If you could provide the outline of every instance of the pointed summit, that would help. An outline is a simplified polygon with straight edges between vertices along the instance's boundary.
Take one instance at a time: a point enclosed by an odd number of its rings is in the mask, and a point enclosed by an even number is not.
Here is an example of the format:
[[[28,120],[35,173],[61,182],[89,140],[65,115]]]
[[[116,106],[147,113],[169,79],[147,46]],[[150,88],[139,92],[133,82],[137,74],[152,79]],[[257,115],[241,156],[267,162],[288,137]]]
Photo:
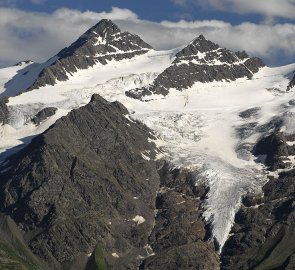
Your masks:
[[[211,41],[206,39],[203,35],[199,35],[199,36],[189,43],[189,45],[187,46],[176,55],[178,57],[187,56],[195,54],[208,52],[210,51],[217,50],[219,47],[219,45],[212,42]]]
[[[121,32],[117,25],[110,20],[103,19],[84,33],[73,43],[59,52],[56,57],[57,59],[54,63],[42,70],[38,78],[32,86],[28,90],[36,89],[47,84],[53,85],[58,81],[64,81],[68,80],[68,74],[73,74],[79,69],[86,69],[100,63],[100,64],[105,65],[111,60],[120,61],[124,59],[129,59],[148,52],[152,47],[143,41],[139,36],[126,32]]]
[[[221,47],[217,44],[207,39],[202,35],[200,35],[186,46],[186,47],[176,54],[175,63],[184,63],[184,61],[193,60],[195,64],[210,65],[225,65],[223,64],[230,65],[237,64],[238,66],[242,62],[249,63],[246,61],[250,59],[248,55],[245,51],[235,53],[227,49]],[[246,77],[252,77],[251,73],[257,72],[257,67],[252,63],[253,61],[251,59],[249,66],[247,66],[250,72]],[[264,66],[261,60],[256,59],[256,63],[259,67]]]
[[[118,26],[111,21],[112,20],[103,19],[84,33],[84,34],[79,37],[78,40],[73,43],[67,48],[64,49],[58,54],[59,58],[62,58],[73,55],[78,55],[82,57],[92,58],[93,57],[116,54],[124,52],[133,51],[148,50],[152,47],[146,43],[142,40],[136,35],[131,34],[127,32],[121,32]],[[105,59],[98,59],[101,63],[106,64]]]
[[[121,32],[121,31],[118,26],[111,21],[112,20],[106,19],[104,19],[100,21],[86,32],[91,32],[100,36],[116,34],[116,33]]]
[[[88,41],[92,39],[98,38],[98,37],[106,39],[106,38],[117,34],[121,32],[121,31],[118,26],[108,19],[104,19],[100,21],[95,25],[89,29],[83,34],[79,37],[79,38],[75,43],[79,42],[82,43]]]
[[[205,40],[205,38],[203,34],[199,35],[200,36],[196,39],[202,40]]]

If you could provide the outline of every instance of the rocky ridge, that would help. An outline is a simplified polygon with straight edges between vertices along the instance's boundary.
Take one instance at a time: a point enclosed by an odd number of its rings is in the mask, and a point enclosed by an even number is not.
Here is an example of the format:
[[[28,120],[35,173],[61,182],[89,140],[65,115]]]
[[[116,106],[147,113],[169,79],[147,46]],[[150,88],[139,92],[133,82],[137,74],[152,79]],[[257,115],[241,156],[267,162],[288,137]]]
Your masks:
[[[48,67],[44,68],[39,75],[39,76],[32,86],[27,89],[28,90],[36,89],[42,86],[49,85],[54,85],[58,81],[64,81],[68,80],[68,75],[76,72],[80,69],[86,69],[99,63],[105,65],[111,60],[119,61],[123,59],[127,59],[146,53],[152,48],[138,36],[127,32],[123,32],[110,20],[106,20],[104,19],[87,31],[81,36],[74,43],[60,51],[56,56],[56,60]]]
[[[2,97],[4,98],[0,98],[0,125],[3,124],[7,123],[9,116],[9,111],[7,106],[8,98],[6,97]]]
[[[254,73],[258,72],[259,68],[263,67],[264,65],[261,59],[255,57],[251,58],[248,56],[246,52],[239,52],[235,53],[223,48],[216,44],[208,40],[202,35],[201,35],[180,51],[175,55],[175,59],[170,66],[157,77],[152,84],[144,88],[131,90],[126,92],[127,96],[138,99],[144,99],[144,97],[153,95],[154,94],[167,96],[170,88],[182,91],[193,86],[197,82],[203,83],[217,81],[233,81],[237,79],[245,77],[251,79]]]

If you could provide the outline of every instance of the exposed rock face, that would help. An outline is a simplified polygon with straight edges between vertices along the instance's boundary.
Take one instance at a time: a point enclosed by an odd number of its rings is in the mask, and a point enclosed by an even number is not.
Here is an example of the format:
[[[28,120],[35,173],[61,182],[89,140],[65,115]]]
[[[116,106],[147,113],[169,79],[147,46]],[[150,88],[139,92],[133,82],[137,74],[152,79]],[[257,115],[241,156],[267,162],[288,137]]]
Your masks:
[[[33,61],[31,60],[24,60],[26,61],[22,61],[15,64],[14,66],[22,66],[28,64],[33,63]]]
[[[219,259],[214,249],[213,243],[207,240],[207,234],[204,223],[201,217],[201,203],[205,196],[208,190],[202,185],[198,186],[195,185],[195,177],[187,171],[178,169],[170,170],[166,163],[160,172],[161,178],[161,189],[157,197],[156,208],[157,206],[155,225],[149,239],[150,244],[154,255],[147,258],[142,264],[140,269],[198,269],[203,269],[212,270],[219,269]]]
[[[49,117],[55,114],[57,110],[57,108],[53,107],[48,107],[43,109],[39,112],[38,112],[32,120],[32,121],[35,125],[39,125],[41,122],[45,120]]]
[[[283,169],[288,166],[288,162],[286,162],[285,157],[291,156],[295,154],[295,149],[294,145],[288,145],[286,136],[281,132],[275,132],[270,135],[263,138],[258,142],[254,148],[254,155],[258,156],[259,155],[265,155],[265,163],[269,168],[269,169],[273,171],[279,169]]]
[[[6,97],[2,97],[4,98],[0,98],[0,124],[6,124],[8,120],[9,115],[9,111],[7,106],[6,103],[8,102],[8,98]]]
[[[287,88],[287,90],[288,90],[292,89],[295,85],[295,74],[292,80],[291,80]]]
[[[281,132],[274,132],[258,142],[254,150],[255,155],[266,155],[265,162],[269,167],[270,170],[285,169],[286,171],[281,172],[278,177],[269,176],[269,180],[263,188],[263,195],[249,195],[243,198],[243,203],[235,218],[235,223],[232,229],[230,237],[223,248],[221,269],[227,270],[246,269],[295,269],[295,230],[295,172],[292,165],[292,161],[288,157],[295,154],[294,147],[287,144],[287,141],[294,141],[295,136],[289,135],[285,135]]]
[[[216,44],[206,39],[201,35],[186,47],[176,54],[176,57],[171,66],[169,67],[156,78],[153,84],[141,89],[136,89],[126,92],[126,95],[130,97],[139,99],[154,94],[166,95],[169,93],[169,89],[173,88],[180,91],[192,87],[194,83],[199,82],[206,83],[204,82],[223,81],[233,81],[239,78],[246,77],[250,79],[259,69],[264,66],[263,62],[258,58],[251,58],[244,52],[235,53],[223,48]]]
[[[249,119],[253,117],[257,116],[257,115],[261,109],[260,107],[254,107],[249,109],[248,109],[239,113],[239,116],[243,119]]]
[[[232,235],[226,243],[223,249],[222,259],[223,265],[221,269],[294,269],[295,243],[295,208],[294,204],[295,184],[295,171],[293,170],[286,173],[282,173],[278,179],[273,178],[263,187],[264,197],[248,197],[244,199],[244,205],[236,215],[235,224],[232,229]]]
[[[152,160],[155,155],[155,145],[147,141],[151,131],[139,123],[130,121],[123,115],[129,113],[119,102],[110,103],[95,94],[89,104],[71,112],[68,116],[62,118],[43,134],[35,138],[28,146],[12,157],[0,175],[1,183],[1,210],[12,218],[24,232],[27,243],[33,252],[45,261],[49,262],[53,269],[59,269],[66,266],[70,269],[83,269],[88,258],[85,254],[92,253],[98,255],[98,260],[115,269],[137,269],[140,259],[147,256],[145,246],[153,226],[154,218],[154,205],[159,182],[156,163]],[[139,222],[137,216],[144,217],[144,222]]]
[[[48,67],[44,68],[35,82],[28,90],[35,89],[47,85],[54,85],[58,81],[65,81],[69,78],[67,74],[71,74],[75,72],[79,69],[86,69],[93,66],[98,63],[105,65],[109,61],[114,60],[119,61],[119,60],[131,58],[137,55],[143,54],[147,52],[151,49],[151,46],[144,42],[139,36],[131,34],[127,32],[121,32],[119,28],[109,20],[102,20],[86,32],[76,41],[68,47],[64,49],[57,54],[57,60]]]

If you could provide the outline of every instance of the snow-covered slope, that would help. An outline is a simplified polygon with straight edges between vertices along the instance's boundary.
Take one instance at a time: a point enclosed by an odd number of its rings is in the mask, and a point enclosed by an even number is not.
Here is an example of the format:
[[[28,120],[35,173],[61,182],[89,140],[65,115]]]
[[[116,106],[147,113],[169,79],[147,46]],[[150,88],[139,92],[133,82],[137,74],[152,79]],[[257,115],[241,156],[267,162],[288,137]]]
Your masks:
[[[51,58],[47,61],[43,63],[36,63],[29,61],[22,62],[12,67],[0,69],[0,98],[3,97],[15,96],[22,92],[32,85],[36,80],[43,69],[49,66],[59,58],[55,56]]]
[[[10,82],[14,76],[15,78],[17,74],[18,74],[23,70],[32,64],[32,62],[31,61],[27,61],[25,62],[21,62],[14,66],[0,69],[0,97],[5,95],[5,92],[8,91]],[[12,89],[11,92],[14,92]]]
[[[150,50],[146,53],[123,59],[110,59],[105,63],[98,63],[86,69],[79,69],[74,73],[67,72],[68,81],[56,81],[54,85],[46,85],[10,98],[7,104],[10,114],[7,124],[0,126],[0,162],[5,162],[5,158],[25,145],[34,136],[42,132],[58,119],[73,109],[85,105],[96,92],[110,101],[118,100],[124,104],[130,112],[129,119],[138,119],[154,130],[158,138],[155,142],[162,150],[160,157],[164,155],[176,166],[188,168],[196,172],[196,181],[208,183],[210,188],[206,202],[204,216],[206,220],[212,224],[213,235],[221,247],[227,239],[235,213],[239,206],[242,195],[248,192],[258,192],[266,180],[266,172],[262,165],[258,164],[251,153],[252,146],[262,135],[277,127],[271,124],[274,117],[282,120],[281,128],[291,133],[295,133],[294,120],[295,112],[293,88],[287,91],[290,73],[295,70],[295,64],[277,68],[262,67],[250,78],[244,77],[227,81],[194,82],[191,86],[181,91],[171,87],[166,95],[151,94],[142,101],[126,96],[125,91],[139,89],[152,84],[158,76],[171,65],[181,48],[170,51],[158,51]],[[37,126],[30,120],[45,107],[57,107],[56,113],[46,119]],[[15,74],[16,70],[10,73]]]
[[[5,86],[7,82],[11,80],[18,72],[27,66],[31,64],[31,62],[22,62],[14,66],[0,69],[0,94],[1,94],[6,91],[5,90],[6,86]]]

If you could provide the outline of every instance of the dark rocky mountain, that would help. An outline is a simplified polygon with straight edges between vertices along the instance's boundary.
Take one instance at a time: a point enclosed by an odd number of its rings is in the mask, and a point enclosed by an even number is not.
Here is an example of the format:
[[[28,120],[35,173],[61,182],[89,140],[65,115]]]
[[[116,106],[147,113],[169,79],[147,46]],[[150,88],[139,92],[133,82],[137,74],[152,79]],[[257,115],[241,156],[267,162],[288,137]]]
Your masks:
[[[25,148],[10,158],[0,169],[1,188],[0,203],[2,213],[11,220],[22,233],[23,245],[42,261],[47,264],[46,269],[137,269],[141,265],[141,269],[158,269],[159,264],[164,268],[167,262],[171,270],[178,265],[183,269],[193,269],[196,264],[202,269],[218,269],[219,262],[201,217],[201,204],[206,192],[205,187],[195,187],[193,177],[189,172],[177,170],[171,171],[166,163],[163,167],[163,161],[154,161],[155,156],[158,151],[153,143],[149,143],[149,138],[154,138],[149,129],[140,123],[130,121],[124,116],[129,112],[118,102],[109,103],[96,94],[89,104],[76,110],[71,111],[69,115],[60,119],[44,133],[38,136]],[[174,261],[170,261],[170,256],[174,256]]]
[[[176,57],[171,66],[165,70],[154,80],[153,84],[141,89],[136,89],[126,92],[126,95],[130,97],[139,99],[154,94],[160,94],[165,96],[169,93],[169,89],[173,88],[180,91],[192,87],[194,83],[199,82],[203,83],[217,81],[233,81],[239,78],[245,77],[251,79],[254,73],[258,72],[259,68],[263,67],[264,65],[261,59],[254,57],[250,59],[246,52],[239,52],[235,53],[223,48],[216,44],[208,40],[202,35],[201,35],[175,55]]]
[[[154,214],[154,203],[160,177],[157,173],[156,163],[145,159],[143,153],[152,159],[156,152],[154,145],[148,141],[150,131],[140,124],[131,122],[123,115],[129,112],[119,103],[108,103],[99,96],[94,96],[89,105],[73,111],[66,117],[61,118],[48,130],[43,134],[35,138],[29,146],[11,158],[4,168],[4,173],[0,173],[1,185],[1,211],[12,218],[24,232],[28,245],[33,252],[56,269],[66,265],[74,265],[74,269],[81,269],[74,261],[79,258],[79,262],[86,261],[88,253],[92,253],[97,249],[103,249],[105,258],[111,264],[137,264],[137,256],[145,257],[146,253],[144,247],[153,224]],[[138,215],[143,216],[146,221],[140,226],[133,219]],[[111,254],[116,252],[120,255],[121,259],[114,258]]]
[[[294,141],[295,136],[287,135],[277,131],[261,139],[254,148],[255,155],[266,155],[265,161],[270,171],[275,171],[278,169],[285,169],[277,176],[269,174],[269,180],[264,186],[262,190],[263,194],[250,194],[243,198],[242,205],[235,217],[235,223],[232,229],[231,234],[223,249],[221,260],[223,270],[248,269],[295,269],[295,196],[295,171],[291,164],[289,157],[295,155],[295,147],[287,144],[287,141]]]
[[[139,269],[208,269],[212,270],[219,269],[219,258],[214,249],[214,245],[209,239],[209,234],[202,219],[202,203],[208,191],[206,187],[200,184],[196,186],[196,182],[195,175],[187,170],[181,169],[169,170],[169,164],[166,163],[160,170],[160,184],[161,188],[156,199],[156,204],[157,212],[154,227],[149,238],[149,242],[155,255],[145,259]]]
[[[75,72],[79,69],[86,69],[93,66],[98,63],[105,65],[109,61],[114,60],[118,61],[123,59],[127,59],[148,52],[151,48],[151,46],[144,42],[139,36],[125,32],[121,32],[119,28],[110,20],[102,20],[87,31],[68,47],[59,52],[56,56],[56,60],[49,66],[43,69],[34,83],[28,90],[35,89],[45,85],[54,85],[58,81],[66,81],[68,78],[68,74],[71,74]]]

